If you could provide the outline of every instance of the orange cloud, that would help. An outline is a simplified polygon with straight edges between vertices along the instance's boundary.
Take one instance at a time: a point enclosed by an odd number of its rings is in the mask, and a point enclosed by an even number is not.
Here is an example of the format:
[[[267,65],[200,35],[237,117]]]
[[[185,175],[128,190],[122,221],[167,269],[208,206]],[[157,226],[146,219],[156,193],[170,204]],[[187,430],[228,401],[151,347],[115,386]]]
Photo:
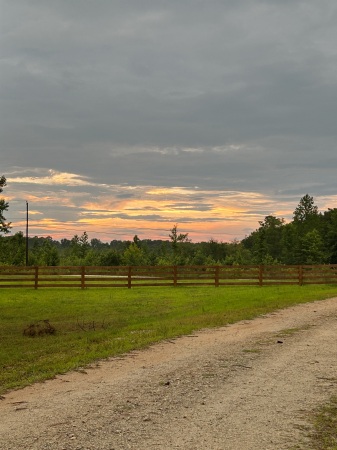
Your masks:
[[[193,241],[208,240],[212,238],[224,241],[230,241],[236,238],[241,239],[259,226],[258,222],[271,214],[280,217],[291,217],[295,206],[286,201],[275,203],[275,199],[269,196],[254,192],[226,191],[201,189],[197,187],[184,187],[111,185],[95,183],[84,177],[74,174],[46,170],[40,177],[36,176],[33,180],[29,177],[13,178],[12,182],[17,187],[30,182],[24,190],[16,190],[11,197],[11,202],[23,204],[22,197],[29,202],[30,229],[31,235],[50,235],[57,239],[87,232],[92,237],[97,237],[107,241],[114,239],[130,239],[136,234],[141,238],[153,238],[167,239],[170,230],[176,222],[182,232],[187,232]],[[21,220],[13,221],[13,231],[22,230],[25,222],[23,209],[21,205]],[[331,197],[323,199],[327,205],[331,204]],[[19,203],[18,192],[22,196]]]

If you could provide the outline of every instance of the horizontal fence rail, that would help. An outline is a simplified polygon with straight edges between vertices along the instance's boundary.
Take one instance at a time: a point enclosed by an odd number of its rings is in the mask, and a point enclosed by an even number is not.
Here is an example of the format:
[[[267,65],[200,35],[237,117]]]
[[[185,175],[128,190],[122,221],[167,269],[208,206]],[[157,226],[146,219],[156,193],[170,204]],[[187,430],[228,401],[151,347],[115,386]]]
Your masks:
[[[0,266],[0,288],[82,288],[124,287],[126,288],[146,286],[203,286],[208,285],[217,287],[233,285],[238,286],[251,285],[261,286],[295,284],[299,285],[310,284],[337,284],[337,265],[323,265],[271,266],[250,266],[106,266],[102,267],[94,266],[34,266],[28,267]]]

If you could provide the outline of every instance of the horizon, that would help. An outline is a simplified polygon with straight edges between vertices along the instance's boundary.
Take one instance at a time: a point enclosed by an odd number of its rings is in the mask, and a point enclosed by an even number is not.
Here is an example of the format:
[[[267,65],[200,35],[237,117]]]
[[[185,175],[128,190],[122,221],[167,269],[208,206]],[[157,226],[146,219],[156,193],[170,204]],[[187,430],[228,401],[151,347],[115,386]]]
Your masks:
[[[126,232],[125,229],[115,230],[111,232],[98,229],[94,230],[84,226],[86,222],[82,222],[75,227],[74,224],[60,223],[54,220],[51,227],[44,219],[41,224],[37,221],[31,218],[31,214],[28,202],[28,218],[29,232],[28,234],[30,238],[39,237],[50,237],[54,240],[59,241],[62,239],[67,239],[71,240],[75,235],[81,235],[85,232],[89,235],[89,240],[97,238],[102,242],[108,243],[114,240],[123,241],[132,241],[136,234],[140,240],[169,240],[169,235],[173,226],[177,225],[178,233],[187,233],[190,240],[194,243],[203,242],[207,242],[212,239],[219,242],[228,243],[236,241],[240,241],[257,229],[259,228],[259,221],[263,221],[267,215],[271,215],[283,219],[287,223],[292,220],[293,213],[303,195],[297,202],[291,212],[289,211],[287,219],[283,216],[275,214],[267,214],[263,216],[255,215],[252,217],[257,219],[255,226],[252,226],[250,230],[247,229],[244,235],[240,237],[236,235],[226,240],[222,237],[228,236],[228,232],[218,231],[214,231],[224,226],[221,218],[211,224],[213,232],[203,232],[194,230],[192,226],[204,227],[204,222],[158,222],[163,226],[155,228],[153,222],[150,223],[151,227],[144,228],[140,227],[133,228],[130,226]],[[26,224],[27,222],[26,211],[21,211],[23,215],[21,221],[16,221],[16,225],[11,224],[9,236],[21,231],[25,235]],[[11,204],[6,215],[6,220],[10,222],[10,218]],[[329,205],[322,210],[318,207],[320,213],[330,209]],[[318,206],[315,197],[314,199],[315,205]],[[253,220],[250,212],[248,217]],[[234,227],[238,225],[234,222]],[[148,234],[144,234],[147,230]],[[199,240],[195,238],[199,236]],[[88,224],[93,223],[88,221]]]

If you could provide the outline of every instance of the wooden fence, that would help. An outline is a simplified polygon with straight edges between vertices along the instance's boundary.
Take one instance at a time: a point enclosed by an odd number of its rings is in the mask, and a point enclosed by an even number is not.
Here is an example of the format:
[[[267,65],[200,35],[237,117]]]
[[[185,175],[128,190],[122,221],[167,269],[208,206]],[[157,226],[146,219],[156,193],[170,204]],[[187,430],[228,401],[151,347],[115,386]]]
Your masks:
[[[260,266],[106,266],[102,267],[92,266],[59,266],[55,267],[47,266],[22,267],[10,266],[0,266],[0,288],[79,288],[83,289],[93,287],[123,287],[128,288],[146,286],[197,286],[211,285],[216,287],[232,285],[241,286],[245,285],[258,286],[295,284],[299,285],[310,284],[337,284],[337,265]]]

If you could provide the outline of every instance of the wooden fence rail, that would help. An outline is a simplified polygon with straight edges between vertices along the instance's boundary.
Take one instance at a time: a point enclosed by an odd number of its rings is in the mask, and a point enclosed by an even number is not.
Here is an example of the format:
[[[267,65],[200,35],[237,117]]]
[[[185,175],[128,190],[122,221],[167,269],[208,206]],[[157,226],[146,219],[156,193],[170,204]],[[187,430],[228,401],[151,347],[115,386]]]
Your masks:
[[[259,286],[294,284],[300,285],[309,284],[337,284],[337,265],[260,266],[250,266],[106,266],[102,267],[94,266],[34,266],[30,267],[0,266],[0,288],[58,288],[65,287],[69,288],[112,287],[124,287],[128,288],[146,286],[197,286],[212,285],[216,287],[231,285],[244,286],[242,285]]]

